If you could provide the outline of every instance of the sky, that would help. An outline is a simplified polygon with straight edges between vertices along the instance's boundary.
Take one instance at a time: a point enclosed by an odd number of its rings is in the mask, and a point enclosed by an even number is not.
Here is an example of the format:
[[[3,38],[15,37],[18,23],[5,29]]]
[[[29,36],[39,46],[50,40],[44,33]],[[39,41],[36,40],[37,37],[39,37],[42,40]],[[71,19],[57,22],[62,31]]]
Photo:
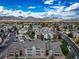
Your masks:
[[[79,0],[0,0],[0,16],[12,16],[19,17],[17,16],[27,17],[32,16],[30,17],[41,18],[50,17],[51,18],[55,18],[70,19],[76,19],[74,18],[78,19],[79,17]]]

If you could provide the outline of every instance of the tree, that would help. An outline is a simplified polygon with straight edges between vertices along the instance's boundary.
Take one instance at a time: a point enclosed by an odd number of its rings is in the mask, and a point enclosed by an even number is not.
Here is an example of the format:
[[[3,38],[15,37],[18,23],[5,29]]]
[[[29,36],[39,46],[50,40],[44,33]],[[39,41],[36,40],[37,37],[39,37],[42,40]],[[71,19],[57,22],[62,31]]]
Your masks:
[[[73,33],[71,32],[67,35],[71,38],[73,38]]]
[[[47,33],[47,38],[44,38],[44,40],[49,41],[51,40],[51,36],[48,34]]]
[[[79,27],[76,29],[79,30]]]
[[[60,31],[60,30],[59,26],[56,26],[56,30],[59,31]]]
[[[2,28],[0,32],[4,33],[4,29],[3,31]]]
[[[35,32],[31,31],[29,34],[29,37],[33,39],[35,35]]]
[[[31,30],[32,30],[32,24],[30,24],[28,29]]]
[[[75,43],[79,45],[79,37],[76,37],[75,42]]]
[[[34,31],[29,31],[25,34],[27,35],[32,39],[34,39],[35,33]]]
[[[11,32],[12,32],[12,30],[8,28],[8,31]]]
[[[17,27],[15,26],[14,26],[11,28],[15,30],[13,31],[17,31]]]

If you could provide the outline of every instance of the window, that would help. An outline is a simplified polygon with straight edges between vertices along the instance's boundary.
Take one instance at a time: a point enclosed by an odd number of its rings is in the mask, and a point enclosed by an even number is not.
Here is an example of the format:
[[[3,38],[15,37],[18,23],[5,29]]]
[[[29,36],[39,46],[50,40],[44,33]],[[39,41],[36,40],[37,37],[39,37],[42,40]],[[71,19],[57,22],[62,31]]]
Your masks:
[[[54,54],[55,56],[59,56],[59,54]]]
[[[32,49],[27,49],[27,52],[32,52]]]
[[[40,53],[36,53],[36,55],[40,56]]]
[[[10,53],[9,56],[14,56],[14,53]]]
[[[40,48],[36,48],[36,55],[40,56]]]
[[[32,56],[32,54],[28,54],[28,56]]]
[[[26,50],[33,50],[30,48],[28,49]]]
[[[36,50],[40,50],[40,48],[36,48]]]
[[[27,52],[28,56],[32,56],[32,49],[27,49]]]
[[[40,53],[40,50],[36,50],[36,53]]]

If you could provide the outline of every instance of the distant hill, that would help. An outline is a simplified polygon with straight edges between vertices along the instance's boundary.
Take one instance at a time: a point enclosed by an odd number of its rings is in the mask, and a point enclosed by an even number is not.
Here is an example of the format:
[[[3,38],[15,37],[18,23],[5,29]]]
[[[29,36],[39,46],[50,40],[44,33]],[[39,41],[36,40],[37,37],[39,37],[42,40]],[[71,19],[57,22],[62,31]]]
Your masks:
[[[30,17],[26,17],[18,16],[20,17],[8,16],[0,16],[0,20],[30,20],[28,21],[32,20],[33,21],[38,20],[42,21],[40,20],[48,20],[59,21],[63,20],[64,21],[79,21],[79,19],[64,19],[52,18],[47,17],[43,18],[36,18],[29,16]]]

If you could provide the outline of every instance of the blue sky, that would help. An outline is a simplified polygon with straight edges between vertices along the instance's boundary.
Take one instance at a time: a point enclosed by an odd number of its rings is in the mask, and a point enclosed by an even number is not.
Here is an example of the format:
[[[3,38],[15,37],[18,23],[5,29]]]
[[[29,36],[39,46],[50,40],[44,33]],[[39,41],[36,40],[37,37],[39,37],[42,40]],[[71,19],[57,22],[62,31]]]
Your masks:
[[[30,16],[38,18],[48,17],[52,17],[53,18],[54,17],[66,19],[77,18],[79,18],[79,0],[0,0],[0,15],[3,16],[1,15],[10,16],[14,16],[19,17],[17,16],[29,17]]]

